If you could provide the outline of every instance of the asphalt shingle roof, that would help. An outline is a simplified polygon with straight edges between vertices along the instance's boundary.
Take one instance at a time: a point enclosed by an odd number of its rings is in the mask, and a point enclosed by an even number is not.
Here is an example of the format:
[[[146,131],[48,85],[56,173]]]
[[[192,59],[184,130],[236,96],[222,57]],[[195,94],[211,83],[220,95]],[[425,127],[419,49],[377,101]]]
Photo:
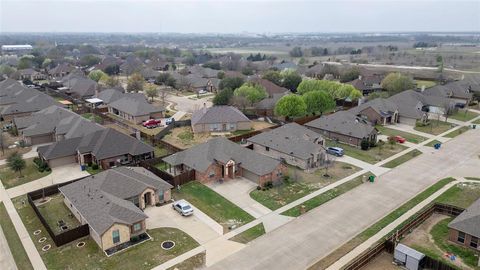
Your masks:
[[[449,227],[476,237],[480,239],[480,199],[478,199],[463,212],[447,225]]]
[[[215,106],[208,108],[203,108],[194,112],[192,116],[192,125],[200,124],[219,123],[230,123],[250,121],[241,111],[234,107],[230,106]]]
[[[350,112],[346,111],[339,111],[329,115],[323,116],[305,124],[305,126],[319,129],[337,133],[360,139],[369,137],[372,133],[377,133],[375,127],[358,117],[354,114]]]
[[[126,113],[133,116],[141,116],[164,111],[164,108],[154,106],[146,100],[145,96],[141,97],[132,95],[124,95],[123,97],[108,104],[109,106],[118,110]]]

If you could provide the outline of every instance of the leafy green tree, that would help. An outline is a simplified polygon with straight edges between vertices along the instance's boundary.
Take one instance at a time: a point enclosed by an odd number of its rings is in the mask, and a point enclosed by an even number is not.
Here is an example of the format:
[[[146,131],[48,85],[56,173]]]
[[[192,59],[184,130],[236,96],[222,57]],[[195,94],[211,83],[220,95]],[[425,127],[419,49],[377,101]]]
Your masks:
[[[19,61],[17,65],[17,67],[19,70],[24,69],[31,68],[32,66],[32,60],[30,58],[22,57]]]
[[[322,114],[327,111],[331,110],[335,108],[336,104],[334,100],[331,96],[326,93],[322,91],[311,91],[302,95],[302,97],[306,105],[306,110],[308,114],[318,114],[316,113]]]
[[[214,105],[227,105],[229,104],[232,97],[233,97],[234,93],[232,89],[227,88],[227,89],[222,90],[218,93],[215,96],[212,102],[213,102]]]
[[[302,82],[302,78],[296,71],[289,69],[281,72],[282,80],[282,86],[294,92],[298,90],[297,89],[298,85]]]
[[[389,94],[392,95],[402,92],[406,90],[414,88],[415,85],[413,81],[410,77],[403,75],[400,73],[389,73],[383,80],[381,84],[383,89],[386,89]]]
[[[242,74],[248,76],[252,75],[254,74],[254,70],[250,67],[244,67],[242,70]]]
[[[239,77],[227,77],[223,79],[222,79],[219,84],[219,89],[221,90],[229,88],[230,89],[234,90],[238,88],[244,84],[244,79]]]
[[[21,171],[26,168],[26,163],[22,156],[22,154],[17,153],[19,152],[13,152],[7,159],[7,166],[12,170],[19,173],[20,176],[23,176],[22,175]]]
[[[0,77],[3,73],[4,74],[6,75],[9,76],[16,71],[15,69],[7,65],[0,65]]]
[[[93,55],[84,55],[80,60],[80,64],[83,66],[92,66],[97,64],[102,60],[98,57]]]
[[[128,80],[127,85],[127,91],[130,92],[136,92],[143,91],[144,81],[144,79],[142,75],[138,73],[133,73]]]
[[[356,67],[352,67],[344,72],[340,77],[340,82],[348,82],[352,81],[356,79],[360,76],[360,70]]]
[[[279,71],[272,70],[268,70],[262,77],[262,78],[267,80],[277,85],[281,86],[282,84],[282,76]]]
[[[292,49],[289,53],[291,57],[302,57],[303,55],[303,53],[302,48],[297,46],[297,47],[292,48]]]
[[[352,102],[358,101],[359,99],[363,97],[363,93],[358,90],[354,88],[350,93],[348,97]]]
[[[150,97],[152,102],[153,102],[155,97],[158,97],[158,88],[154,85],[148,85],[145,90],[145,93],[147,97]]]
[[[52,61],[50,58],[45,58],[41,65],[42,68],[46,68],[52,65],[53,62]]]
[[[252,84],[246,83],[234,91],[234,96],[240,96],[246,98],[247,101],[252,105],[257,102],[267,97],[267,94],[265,90],[262,86],[258,85],[254,85]]]
[[[306,105],[304,100],[301,96],[293,94],[288,95],[284,96],[276,103],[275,108],[275,114],[278,115],[286,117],[300,117],[305,115],[307,111],[307,105]]]
[[[217,74],[217,78],[221,80],[225,78],[225,72],[223,71],[219,71]]]
[[[105,66],[104,72],[109,75],[111,76],[114,75],[118,75],[120,72],[120,68],[118,64],[114,64],[110,65],[109,64],[106,68]]]
[[[102,71],[100,70],[94,70],[90,72],[88,76],[90,79],[96,82],[99,82],[103,75],[104,76],[109,76],[107,75]]]
[[[115,87],[120,86],[120,81],[114,76],[108,76],[107,74],[108,78],[103,82],[109,87]]]

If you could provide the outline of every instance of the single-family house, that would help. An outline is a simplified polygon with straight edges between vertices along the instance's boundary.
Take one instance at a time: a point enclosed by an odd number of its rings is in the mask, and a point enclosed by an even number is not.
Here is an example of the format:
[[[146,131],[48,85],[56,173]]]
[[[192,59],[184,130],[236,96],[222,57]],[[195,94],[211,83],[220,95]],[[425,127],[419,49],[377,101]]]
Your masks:
[[[448,83],[444,85],[437,85],[426,89],[422,92],[424,95],[441,97],[443,98],[447,98],[455,102],[455,105],[463,107],[469,104],[473,97],[473,95],[470,91],[465,85],[460,82],[451,82],[453,83]]]
[[[114,115],[118,116],[135,124],[140,124],[145,121],[149,119],[153,119],[162,118],[164,114],[165,108],[153,105],[148,102],[146,98],[143,94],[138,95],[127,94],[123,94],[122,97],[107,104],[108,112]]]
[[[18,80],[28,80],[32,81],[37,80],[43,80],[47,78],[47,75],[42,73],[31,68],[29,68],[25,69],[19,70],[12,74],[11,77]]]
[[[98,88],[98,84],[94,81],[88,78],[83,75],[79,75],[78,73],[71,73],[65,77],[60,81],[64,87],[58,89],[75,98],[81,99],[85,99],[90,98],[95,95]]]
[[[119,167],[104,171],[67,185],[60,187],[59,190],[64,197],[65,204],[82,225],[88,224],[90,237],[97,243],[102,250],[107,250],[130,241],[134,237],[146,233],[146,225],[145,221],[148,217],[142,210],[149,206],[153,206],[158,203],[170,201],[172,186],[146,169],[139,167]]]
[[[54,79],[62,78],[63,77],[69,74],[76,68],[67,63],[62,63],[60,64],[59,64],[55,67],[48,70],[48,75]]]
[[[232,132],[238,130],[249,130],[252,128],[252,124],[251,120],[246,117],[241,111],[234,107],[230,106],[215,106],[208,108],[204,105],[202,109],[195,111],[192,115],[191,123],[192,129],[194,133],[215,132]]]
[[[195,179],[203,183],[214,182],[223,179],[227,180],[239,177],[243,177],[261,186],[268,182],[279,182],[286,173],[287,167],[278,160],[259,154],[254,151],[233,142],[223,137],[216,137],[204,143],[166,157],[163,159],[169,166],[168,172],[175,175],[187,171],[194,170],[195,174]]]
[[[326,156],[325,145],[325,141],[320,134],[296,123],[290,123],[279,127],[259,134],[246,140],[252,144],[253,150],[258,153],[268,156],[305,170],[314,169],[324,165]]]
[[[448,224],[449,232],[449,240],[454,243],[476,250],[480,252],[480,199],[478,199],[464,211],[458,216],[454,219]]]
[[[379,75],[370,75],[364,76],[360,75],[358,78],[352,81],[348,82],[348,84],[350,84],[360,91],[363,95],[367,95],[373,92],[382,91],[382,88],[381,83],[383,79],[383,76]]]
[[[286,88],[279,86],[268,80],[257,77],[252,77],[249,81],[255,84],[262,86],[265,90],[270,98],[276,95],[282,94],[286,94],[290,93],[290,90]]]
[[[285,93],[275,94],[272,95],[272,97],[268,97],[258,102],[254,105],[255,110],[255,114],[260,117],[266,117],[264,116],[270,117],[274,116],[274,111],[276,103],[284,96],[289,94],[286,91]]]
[[[318,118],[305,124],[306,127],[318,133],[327,138],[343,143],[355,146],[360,147],[362,140],[367,140],[371,142],[376,142],[378,131],[371,123],[360,117],[348,111],[339,111],[329,115],[325,115]]]
[[[81,165],[98,164],[102,169],[106,169],[117,166],[135,163],[142,160],[147,160],[154,157],[154,148],[132,137],[110,128],[106,128],[85,135],[81,137],[77,137],[63,140],[44,146],[36,148],[40,158],[47,162],[51,168],[67,164],[77,163]]]
[[[349,111],[358,116],[362,117],[366,119],[374,125],[381,125],[394,124],[398,122],[399,117],[398,106],[390,100],[382,98],[376,98],[376,99],[363,103],[358,106],[351,109]]]

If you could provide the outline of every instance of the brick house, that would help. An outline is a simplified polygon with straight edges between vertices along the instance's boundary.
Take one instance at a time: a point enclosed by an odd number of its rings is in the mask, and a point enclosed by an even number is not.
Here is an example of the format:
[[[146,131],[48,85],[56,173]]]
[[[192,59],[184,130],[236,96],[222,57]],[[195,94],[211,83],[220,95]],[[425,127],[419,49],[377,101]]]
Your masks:
[[[381,125],[394,124],[398,122],[399,117],[398,106],[394,103],[386,99],[382,98],[378,98],[373,100],[369,101],[351,109],[349,111],[356,115],[366,119],[374,125]]]
[[[127,242],[133,237],[146,233],[145,219],[149,217],[141,210],[149,206],[153,206],[159,203],[171,201],[171,185],[142,167],[119,167],[114,169],[107,170],[59,188],[59,190],[64,197],[64,203],[81,224],[88,224],[90,236],[99,246],[103,251]]]
[[[190,170],[195,170],[195,179],[203,183],[214,182],[223,179],[227,180],[239,177],[243,177],[261,186],[268,182],[279,182],[287,172],[287,167],[278,160],[259,154],[238,144],[234,143],[223,137],[218,137],[209,140],[209,141],[191,148],[171,155],[163,159],[169,166],[168,172],[174,175]]]
[[[158,107],[153,105],[148,102],[145,96],[126,94],[124,96],[118,99],[107,104],[108,112],[119,117],[131,122],[135,124],[140,124],[145,121],[152,119],[162,118],[164,114],[165,109],[162,107]]]
[[[246,117],[241,111],[234,107],[230,106],[215,106],[208,108],[204,105],[202,109],[198,110],[193,113],[191,122],[193,133],[216,132],[230,132],[238,130],[250,130],[252,126],[251,120]]]
[[[456,244],[464,246],[475,250],[480,251],[480,199],[478,199],[463,212],[448,224],[449,232],[448,236],[450,241]]]

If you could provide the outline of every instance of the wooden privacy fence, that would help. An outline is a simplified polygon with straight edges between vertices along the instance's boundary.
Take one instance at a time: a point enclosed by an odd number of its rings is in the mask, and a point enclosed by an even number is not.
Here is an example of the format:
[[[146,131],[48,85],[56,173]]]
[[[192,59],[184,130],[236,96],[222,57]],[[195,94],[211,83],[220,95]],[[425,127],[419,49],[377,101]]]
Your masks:
[[[356,270],[360,269],[366,265],[381,253],[385,251],[389,253],[393,254],[396,240],[399,239],[421,224],[434,213],[439,213],[455,217],[464,211],[464,209],[452,205],[448,205],[439,203],[435,203],[422,210],[411,219],[404,225],[396,231],[393,234],[358,256],[343,268],[345,270]],[[444,263],[427,256],[425,256],[421,263],[425,268],[429,268],[443,270],[455,270],[455,269]]]
[[[176,175],[172,175],[167,172],[157,168],[155,165],[164,161],[160,160],[165,156],[162,157],[144,161],[140,161],[138,165],[146,169],[175,187],[195,180],[195,170],[188,170],[180,174]]]
[[[55,234],[33,201],[40,199],[45,196],[50,196],[59,193],[59,187],[64,186],[82,179],[85,177],[81,178],[77,179],[67,182],[50,186],[45,188],[28,193],[27,194],[28,203],[30,204],[40,221],[43,225],[54,242],[57,247],[61,246],[78,239],[89,235],[89,228],[88,224],[85,224],[61,233],[59,234]]]

